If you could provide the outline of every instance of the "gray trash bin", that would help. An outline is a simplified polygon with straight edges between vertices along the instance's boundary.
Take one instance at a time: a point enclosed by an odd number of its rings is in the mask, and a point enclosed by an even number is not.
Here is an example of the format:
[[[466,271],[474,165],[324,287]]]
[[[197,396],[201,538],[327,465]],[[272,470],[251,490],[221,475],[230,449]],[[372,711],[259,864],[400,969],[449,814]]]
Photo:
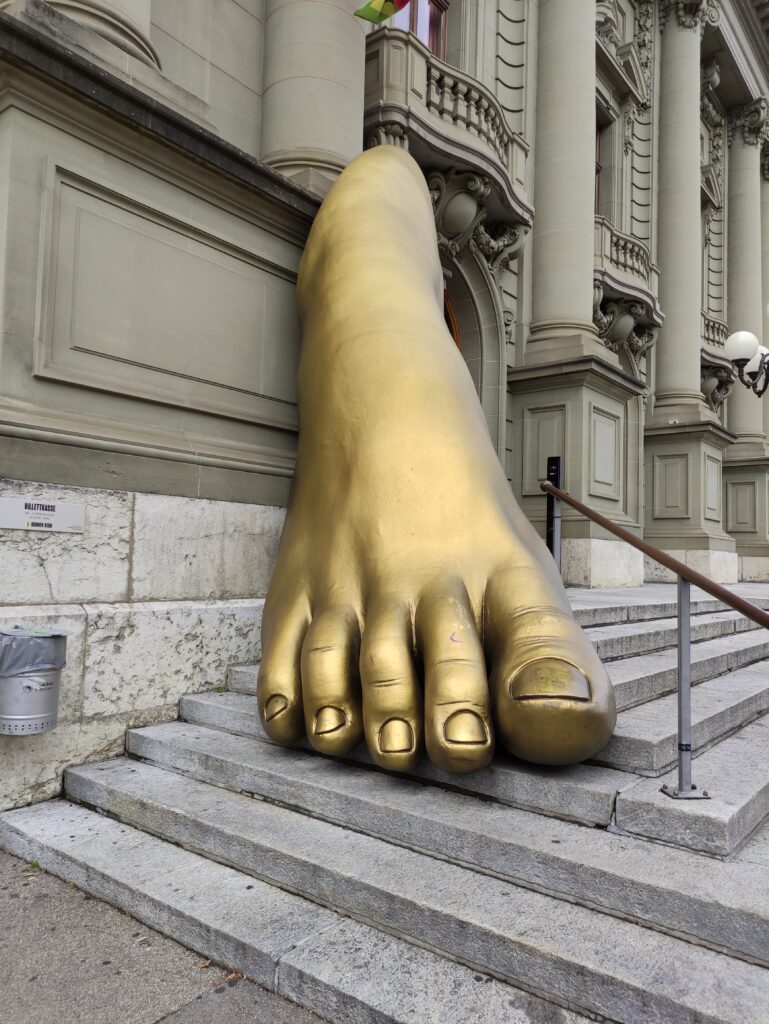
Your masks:
[[[66,631],[35,629],[20,626],[0,632],[0,735],[28,735],[44,733],[57,725],[61,675],[66,659]]]

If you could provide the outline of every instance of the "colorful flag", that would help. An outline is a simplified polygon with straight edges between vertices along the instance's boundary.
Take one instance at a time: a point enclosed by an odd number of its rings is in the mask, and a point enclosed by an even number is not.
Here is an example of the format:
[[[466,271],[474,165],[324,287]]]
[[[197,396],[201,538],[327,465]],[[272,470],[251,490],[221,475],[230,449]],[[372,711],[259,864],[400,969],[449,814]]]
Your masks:
[[[355,12],[356,16],[372,22],[379,25],[407,6],[410,0],[369,0],[360,9]]]

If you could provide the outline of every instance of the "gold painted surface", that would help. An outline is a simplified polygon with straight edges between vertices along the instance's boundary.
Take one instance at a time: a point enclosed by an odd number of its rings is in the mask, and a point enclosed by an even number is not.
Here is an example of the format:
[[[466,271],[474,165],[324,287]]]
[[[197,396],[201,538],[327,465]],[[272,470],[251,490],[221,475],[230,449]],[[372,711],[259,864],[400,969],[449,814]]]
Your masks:
[[[572,763],[593,755],[609,741],[616,719],[612,685],[592,646],[574,621],[553,560],[515,502],[491,443],[471,377],[443,321],[443,284],[430,198],[418,165],[400,149],[384,146],[366,152],[349,165],[325,199],[312,230],[300,269],[298,297],[304,335],[299,376],[300,434],[296,475],[263,621],[263,654],[257,698],[268,735],[289,744],[305,736],[318,751],[342,756],[364,739],[374,759],[385,768],[406,772],[426,753],[441,770],[464,774],[487,766],[497,742],[516,755],[543,765]]]

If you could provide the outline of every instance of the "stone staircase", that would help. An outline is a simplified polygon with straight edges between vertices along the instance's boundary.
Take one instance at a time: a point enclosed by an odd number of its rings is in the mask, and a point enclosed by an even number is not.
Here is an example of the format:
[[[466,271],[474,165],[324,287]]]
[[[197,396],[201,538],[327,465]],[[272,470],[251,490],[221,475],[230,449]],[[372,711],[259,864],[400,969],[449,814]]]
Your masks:
[[[499,756],[487,771],[459,779],[424,764],[408,779],[376,769],[364,750],[341,764],[304,749],[287,750],[271,744],[261,731],[254,698],[256,667],[232,667],[227,690],[183,697],[179,721],[128,731],[126,757],[67,771],[63,799],[0,814],[0,846],[78,884],[209,957],[340,1024],[581,1024],[588,1020],[643,1024],[768,1024],[769,1012],[769,634],[697,591],[692,611],[694,780],[709,791],[709,800],[672,801],[659,788],[675,782],[676,621],[672,587],[656,586],[633,592],[572,592],[575,612],[608,666],[620,711],[615,737],[594,762],[567,769],[542,769]]]

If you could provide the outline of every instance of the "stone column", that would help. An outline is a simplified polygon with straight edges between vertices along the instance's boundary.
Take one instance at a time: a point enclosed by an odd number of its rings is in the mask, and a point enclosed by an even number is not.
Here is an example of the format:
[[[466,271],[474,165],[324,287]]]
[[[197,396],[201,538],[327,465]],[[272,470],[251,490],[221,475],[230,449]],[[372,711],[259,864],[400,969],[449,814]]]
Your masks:
[[[729,119],[727,305],[730,331],[745,330],[752,332],[762,344],[763,324],[761,153],[761,143],[767,116],[767,102],[761,98],[753,103],[735,108],[730,113]],[[726,458],[761,456],[766,453],[766,438],[763,419],[763,403],[738,381],[730,394],[728,405],[728,427],[739,439]]]
[[[659,227],[658,260],[661,269],[660,302],[666,318],[656,349],[656,383],[654,424],[660,426],[699,422],[715,417],[706,406],[700,387],[702,248],[700,181],[700,35],[711,9],[708,3],[682,3],[675,0],[663,0],[661,7],[662,28],[660,63],[659,158],[658,221]]]
[[[352,15],[360,3],[355,0],[266,0],[264,89],[262,102],[261,157],[265,162],[320,194],[324,194],[344,167],[362,148],[364,79],[365,23]]]
[[[126,52],[152,67],[159,68],[160,62],[156,51],[150,40],[151,0],[46,0],[48,5],[74,21],[93,31]],[[0,3],[0,10],[19,6],[18,0],[8,0]]]
[[[532,290],[532,323],[526,358],[527,363],[550,362],[591,352],[611,361],[612,357],[598,340],[592,318],[594,245],[595,133],[595,3],[591,0],[541,0],[539,12],[535,154],[536,164],[534,203]]]
[[[762,300],[764,316],[769,316],[767,309],[769,305],[769,144],[764,144],[761,159],[761,203],[762,273]],[[764,431],[769,437],[769,392],[763,398],[764,420]]]

